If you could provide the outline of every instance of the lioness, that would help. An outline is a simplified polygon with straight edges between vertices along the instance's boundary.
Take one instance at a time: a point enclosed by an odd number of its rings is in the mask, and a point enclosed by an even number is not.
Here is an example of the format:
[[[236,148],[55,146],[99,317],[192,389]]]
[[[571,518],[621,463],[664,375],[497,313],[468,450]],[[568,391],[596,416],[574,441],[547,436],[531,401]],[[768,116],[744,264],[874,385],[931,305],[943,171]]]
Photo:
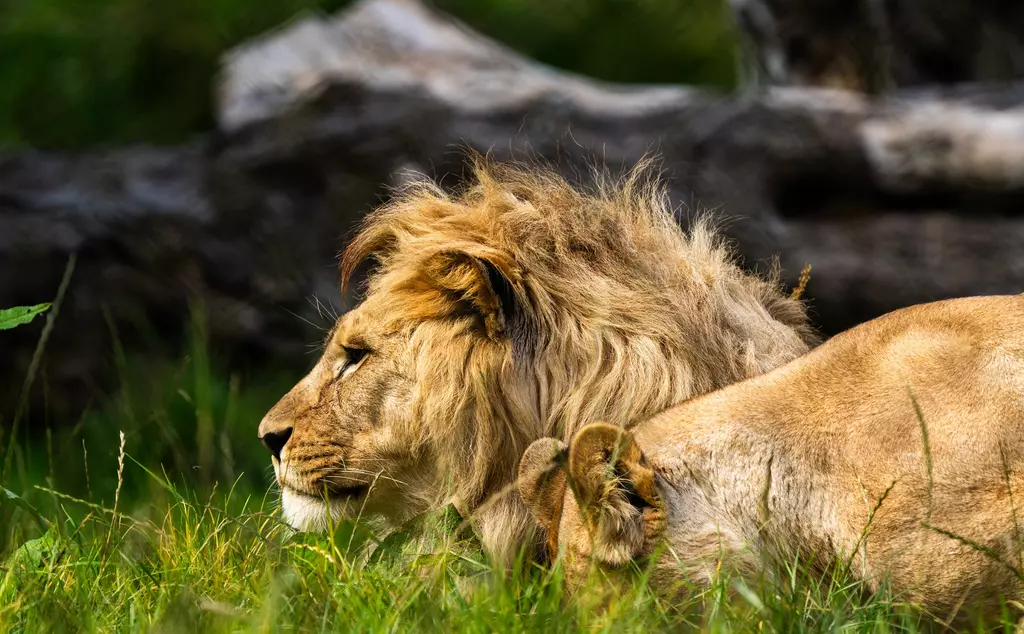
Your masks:
[[[521,493],[547,535],[550,555],[562,550],[570,588],[579,587],[589,570],[606,570],[613,584],[630,569],[624,565],[665,545],[667,553],[653,562],[653,581],[660,589],[676,588],[677,581],[708,582],[720,561],[742,573],[772,573],[771,562],[811,562],[822,574],[844,564],[872,590],[887,578],[896,590],[943,618],[965,604],[990,609],[998,597],[1020,598],[1021,546],[1014,503],[1024,497],[1024,295],[947,300],[899,310],[838,335],[801,358],[768,373],[691,400],[626,430],[599,422],[582,428],[568,446],[556,439],[537,440],[525,451],[518,480]]]
[[[371,215],[343,255],[343,279],[371,255],[378,261],[363,302],[336,322],[319,363],[263,418],[258,434],[272,454],[286,520],[296,529],[317,530],[343,514],[383,515],[394,522],[451,502],[474,523],[488,551],[501,558],[534,535],[534,524],[514,487],[518,461],[529,442],[545,436],[570,437],[582,424],[603,420],[626,426],[685,399],[769,370],[806,352],[815,340],[801,303],[784,295],[777,281],[745,273],[705,221],[698,221],[687,234],[679,227],[661,186],[640,168],[618,183],[599,179],[592,192],[577,190],[556,174],[541,169],[486,165],[479,161],[470,187],[452,195],[431,184],[415,183]]]

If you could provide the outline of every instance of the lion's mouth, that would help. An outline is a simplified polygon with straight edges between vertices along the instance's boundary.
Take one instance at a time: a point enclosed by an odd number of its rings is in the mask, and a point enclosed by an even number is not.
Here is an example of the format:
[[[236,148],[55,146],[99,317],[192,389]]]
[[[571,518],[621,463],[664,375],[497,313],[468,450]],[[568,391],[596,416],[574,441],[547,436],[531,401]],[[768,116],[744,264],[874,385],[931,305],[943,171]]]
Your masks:
[[[369,492],[369,485],[352,485],[343,487],[333,486],[327,490],[327,498],[333,500],[344,499],[361,499]]]
[[[283,466],[275,460],[273,464],[277,481],[282,493],[287,492],[306,499],[327,502],[347,500],[361,497],[368,493],[370,485],[348,475],[335,474],[331,477],[322,477],[308,478],[301,469],[297,470],[292,466],[287,465]]]
[[[369,485],[358,485],[342,486],[332,485],[331,487],[322,489],[318,493],[313,493],[281,483],[280,484],[282,491],[287,491],[297,496],[321,502],[327,502],[362,498],[369,490]]]
[[[328,530],[343,517],[352,517],[360,514],[365,496],[369,490],[369,486],[361,485],[346,487],[335,487],[325,492],[314,495],[282,484],[282,508],[284,519],[293,529],[301,531],[320,532]]]

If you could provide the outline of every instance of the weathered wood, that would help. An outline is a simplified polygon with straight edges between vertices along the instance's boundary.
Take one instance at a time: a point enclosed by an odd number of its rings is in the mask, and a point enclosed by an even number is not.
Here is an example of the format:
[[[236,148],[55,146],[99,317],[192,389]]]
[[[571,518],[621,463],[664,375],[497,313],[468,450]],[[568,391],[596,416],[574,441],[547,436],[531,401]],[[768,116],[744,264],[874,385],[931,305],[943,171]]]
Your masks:
[[[102,375],[111,351],[107,314],[128,346],[143,339],[147,328],[177,336],[191,304],[205,305],[212,339],[217,349],[271,357],[284,368],[308,365],[307,346],[320,336],[297,316],[316,319],[311,296],[337,301],[336,254],[360,217],[387,194],[386,188],[417,170],[454,184],[465,168],[459,145],[508,157],[554,160],[570,175],[592,162],[627,168],[648,152],[659,153],[683,222],[699,207],[714,208],[750,266],[766,267],[777,254],[790,284],[807,262],[814,266],[808,293],[818,324],[829,333],[901,306],[954,295],[1024,291],[1024,135],[1024,84],[914,90],[881,101],[824,89],[769,89],[754,97],[724,96],[687,88],[610,85],[540,66],[408,0],[365,0],[335,18],[309,17],[226,55],[220,93],[220,131],[180,148],[130,148],[69,155],[22,152],[0,154],[0,305],[46,302],[55,290],[69,252],[79,253],[78,270],[46,358],[52,393],[76,405]],[[2,386],[18,385],[39,326],[4,334]]]

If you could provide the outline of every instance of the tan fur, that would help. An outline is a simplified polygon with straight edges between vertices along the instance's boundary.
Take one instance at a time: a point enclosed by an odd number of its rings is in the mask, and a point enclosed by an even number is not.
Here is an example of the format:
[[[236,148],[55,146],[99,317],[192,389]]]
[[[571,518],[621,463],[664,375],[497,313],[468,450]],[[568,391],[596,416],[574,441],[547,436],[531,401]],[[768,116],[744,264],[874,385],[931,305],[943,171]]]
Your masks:
[[[592,563],[609,570],[621,568],[623,548],[638,558],[663,543],[673,553],[658,560],[654,580],[665,589],[682,580],[710,581],[721,560],[744,573],[773,572],[775,562],[812,562],[822,575],[849,561],[853,575],[875,590],[887,578],[895,589],[944,620],[964,605],[998,616],[997,597],[1021,600],[1022,583],[1010,568],[1021,569],[1021,533],[1024,474],[1024,296],[969,298],[932,303],[897,311],[837,336],[801,358],[768,373],[683,403],[633,427],[628,439],[615,441],[599,428],[600,443],[586,426],[568,449],[604,462],[617,441],[643,448],[621,458],[637,466],[643,459],[653,469],[656,486],[635,500],[632,514],[606,492],[595,497],[579,482],[594,478],[594,470],[570,459],[568,483],[576,482],[577,495],[556,479],[538,477],[537,470],[552,469],[552,459],[523,462],[520,484],[524,498],[541,501],[564,495],[557,508],[550,502],[530,506],[543,525],[557,529],[560,547],[566,551],[571,588],[579,586]],[[634,521],[632,529],[619,527],[619,544],[599,543],[593,514],[580,511],[595,504],[615,522]],[[646,477],[605,479],[604,487],[643,489]],[[648,537],[642,545],[634,540],[639,530]],[[659,509],[658,513],[640,516],[637,511]],[[635,466],[617,470],[628,475]]]
[[[705,221],[698,221],[688,235],[679,228],[662,189],[641,167],[619,183],[603,177],[591,192],[574,188],[556,174],[541,169],[476,165],[474,182],[463,193],[449,194],[430,184],[413,184],[370,217],[343,257],[344,278],[369,256],[377,260],[363,303],[340,319],[316,368],[267,414],[259,433],[294,428],[276,471],[285,492],[284,513],[299,528],[322,528],[327,520],[324,504],[316,504],[324,492],[334,514],[361,512],[399,520],[452,499],[463,513],[471,513],[489,551],[502,556],[531,538],[535,526],[513,486],[519,457],[530,442],[544,436],[569,437],[584,424],[602,420],[626,426],[687,398],[763,372],[805,353],[814,340],[801,303],[783,295],[777,282],[743,272]],[[357,370],[338,380],[346,365],[346,347],[370,350]]]

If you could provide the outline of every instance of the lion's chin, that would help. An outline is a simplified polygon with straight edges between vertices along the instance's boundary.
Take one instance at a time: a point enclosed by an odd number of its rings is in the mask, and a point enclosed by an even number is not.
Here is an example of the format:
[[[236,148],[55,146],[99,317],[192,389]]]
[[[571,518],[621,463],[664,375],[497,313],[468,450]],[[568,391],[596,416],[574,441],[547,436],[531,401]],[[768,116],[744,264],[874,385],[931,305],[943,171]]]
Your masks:
[[[306,532],[323,532],[343,517],[351,515],[359,511],[359,505],[353,497],[330,498],[326,499],[312,496],[284,487],[282,491],[282,511],[285,522],[295,530]],[[352,508],[355,501],[355,508]]]

